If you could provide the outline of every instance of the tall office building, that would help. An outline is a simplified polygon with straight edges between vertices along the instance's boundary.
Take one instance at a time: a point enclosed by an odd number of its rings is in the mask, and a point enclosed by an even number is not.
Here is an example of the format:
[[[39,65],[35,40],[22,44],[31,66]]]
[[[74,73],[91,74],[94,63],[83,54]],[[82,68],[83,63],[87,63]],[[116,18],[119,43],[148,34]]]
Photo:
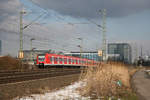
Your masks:
[[[108,60],[113,61],[118,61],[126,63],[131,63],[132,61],[132,53],[131,46],[127,43],[109,43],[108,46],[108,53],[107,57],[108,55]]]

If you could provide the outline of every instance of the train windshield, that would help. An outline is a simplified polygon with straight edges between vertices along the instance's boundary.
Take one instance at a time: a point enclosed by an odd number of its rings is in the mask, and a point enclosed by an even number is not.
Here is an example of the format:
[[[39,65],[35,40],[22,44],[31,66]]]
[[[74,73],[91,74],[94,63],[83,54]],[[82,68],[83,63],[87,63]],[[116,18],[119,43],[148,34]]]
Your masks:
[[[38,60],[40,61],[44,61],[45,57],[46,56],[38,56]]]

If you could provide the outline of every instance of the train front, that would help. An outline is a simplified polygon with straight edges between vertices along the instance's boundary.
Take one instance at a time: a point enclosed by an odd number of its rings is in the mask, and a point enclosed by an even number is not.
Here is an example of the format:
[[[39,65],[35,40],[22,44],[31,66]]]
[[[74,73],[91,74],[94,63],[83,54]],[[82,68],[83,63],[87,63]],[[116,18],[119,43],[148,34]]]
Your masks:
[[[45,54],[40,54],[37,56],[37,60],[36,65],[40,67],[38,68],[44,68],[45,60]]]

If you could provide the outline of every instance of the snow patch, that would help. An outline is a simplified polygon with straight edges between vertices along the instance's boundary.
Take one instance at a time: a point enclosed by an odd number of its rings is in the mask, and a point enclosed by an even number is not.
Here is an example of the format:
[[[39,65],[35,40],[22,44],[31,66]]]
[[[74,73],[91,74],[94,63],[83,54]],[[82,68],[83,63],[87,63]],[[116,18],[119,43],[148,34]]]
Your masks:
[[[81,96],[78,90],[76,89],[86,85],[85,82],[81,81],[80,81],[78,82],[77,82],[64,88],[65,89],[62,89],[55,91],[43,94],[35,94],[27,97],[17,98],[13,100],[90,100],[90,99],[89,97],[85,97]]]

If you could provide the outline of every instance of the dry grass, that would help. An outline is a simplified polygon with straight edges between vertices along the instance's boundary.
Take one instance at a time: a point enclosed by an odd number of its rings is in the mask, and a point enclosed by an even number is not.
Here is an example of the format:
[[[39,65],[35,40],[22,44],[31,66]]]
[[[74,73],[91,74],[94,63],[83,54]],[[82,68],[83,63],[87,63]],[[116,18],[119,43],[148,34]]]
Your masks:
[[[112,96],[120,96],[123,90],[124,91],[128,91],[130,88],[130,77],[128,69],[126,66],[120,63],[116,64],[117,63],[110,63],[108,64],[101,64],[99,65],[95,68],[88,68],[85,73],[82,73],[81,76],[82,81],[83,79],[86,80],[86,87],[85,85],[81,91],[82,95],[90,96],[94,94],[95,98],[103,96],[105,97]],[[116,83],[120,81],[122,83],[120,87],[118,84]]]
[[[29,65],[27,64],[22,65],[22,68],[21,66],[21,62],[17,59],[10,56],[3,56],[5,57],[0,57],[0,70],[21,70],[19,69],[25,70],[29,68]]]

